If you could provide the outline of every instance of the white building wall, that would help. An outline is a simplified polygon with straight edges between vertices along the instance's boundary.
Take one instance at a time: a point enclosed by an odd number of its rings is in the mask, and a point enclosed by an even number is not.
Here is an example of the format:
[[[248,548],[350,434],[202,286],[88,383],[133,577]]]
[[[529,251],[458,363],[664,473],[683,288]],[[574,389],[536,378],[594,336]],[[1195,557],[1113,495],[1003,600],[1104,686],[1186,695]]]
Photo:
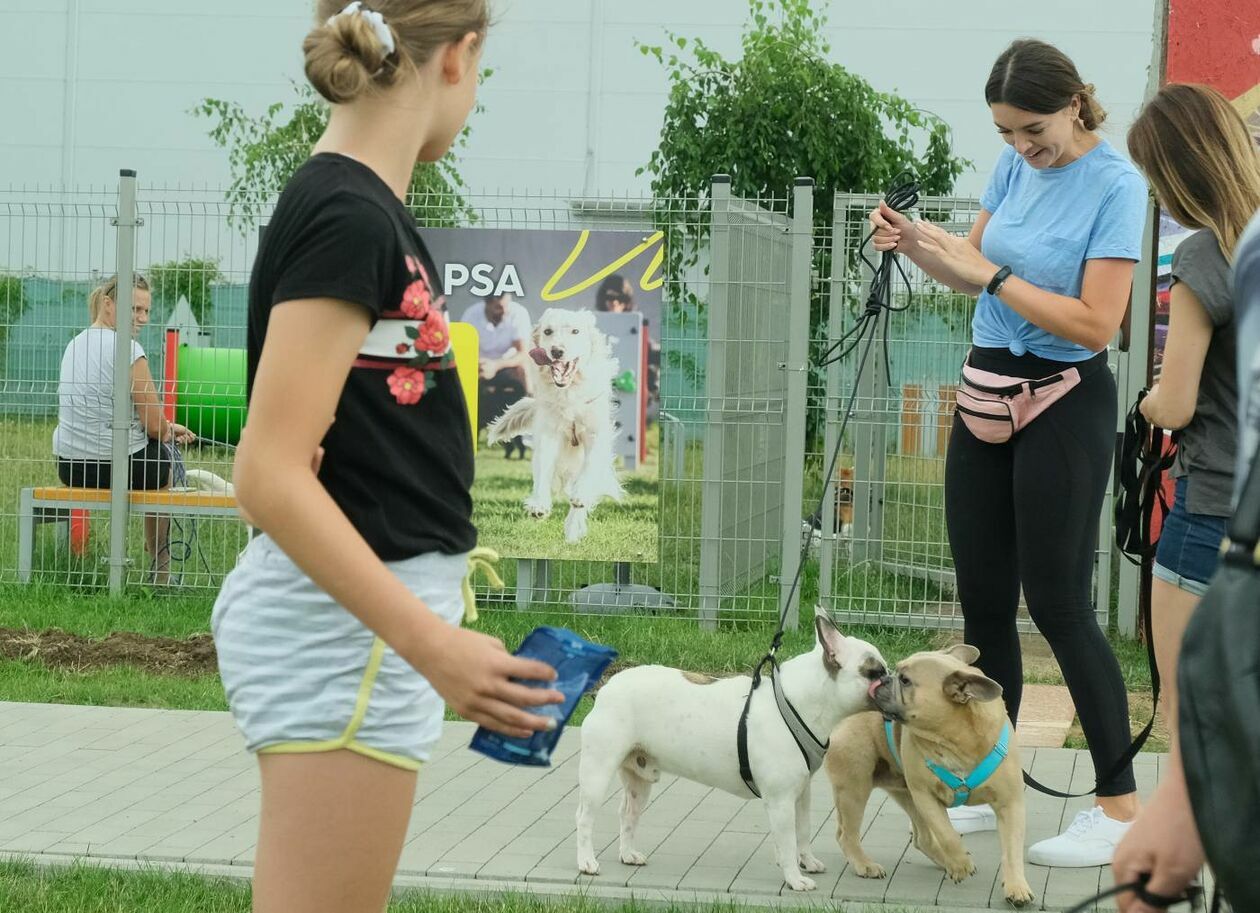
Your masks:
[[[242,102],[252,112],[293,96],[289,81],[302,79],[300,44],[309,22],[308,0],[0,0],[0,186],[113,185],[120,168],[136,168],[144,185],[225,186],[230,178],[226,156],[205,135],[210,122],[187,113],[206,95]],[[473,188],[616,194],[647,192],[647,178],[633,175],[656,145],[667,88],[662,68],[635,48],[635,41],[661,43],[666,29],[697,37],[724,53],[737,53],[748,4],[738,0],[498,0],[498,19],[484,61],[496,71],[482,93],[485,111],[475,119],[471,146],[463,158],[463,172]],[[1118,147],[1146,89],[1155,0],[1061,0],[1057,3],[1012,3],[1007,0],[902,0],[896,4],[831,0],[829,35],[833,58],[883,90],[896,91],[952,123],[957,151],[977,164],[959,180],[959,192],[978,195],[1000,148],[982,99],[982,85],[994,57],[1010,39],[1031,35],[1056,43],[1073,57],[1112,114],[1110,138]]]

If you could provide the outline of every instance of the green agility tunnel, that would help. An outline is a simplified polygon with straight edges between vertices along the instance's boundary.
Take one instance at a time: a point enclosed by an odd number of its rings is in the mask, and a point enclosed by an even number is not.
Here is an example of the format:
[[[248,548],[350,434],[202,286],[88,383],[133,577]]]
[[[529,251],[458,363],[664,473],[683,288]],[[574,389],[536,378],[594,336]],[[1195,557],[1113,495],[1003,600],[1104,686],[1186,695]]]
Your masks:
[[[246,351],[242,349],[210,348],[194,348],[179,346],[176,391],[177,396],[176,421],[184,425],[201,438],[233,445],[238,443],[246,414]]]

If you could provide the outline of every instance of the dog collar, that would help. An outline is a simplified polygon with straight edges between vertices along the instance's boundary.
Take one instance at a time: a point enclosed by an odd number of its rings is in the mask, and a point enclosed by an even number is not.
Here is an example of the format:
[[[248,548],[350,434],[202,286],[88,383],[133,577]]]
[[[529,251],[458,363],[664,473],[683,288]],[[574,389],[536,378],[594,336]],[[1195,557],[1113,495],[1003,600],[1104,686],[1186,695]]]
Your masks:
[[[966,778],[960,778],[945,768],[929,759],[925,759],[926,766],[941,782],[954,791],[954,800],[950,807],[958,807],[966,804],[972,792],[989,779],[1007,756],[1011,732],[1008,720],[1004,725],[996,745]],[[885,718],[885,736],[892,756],[899,770],[903,768],[893,733],[893,721]]]

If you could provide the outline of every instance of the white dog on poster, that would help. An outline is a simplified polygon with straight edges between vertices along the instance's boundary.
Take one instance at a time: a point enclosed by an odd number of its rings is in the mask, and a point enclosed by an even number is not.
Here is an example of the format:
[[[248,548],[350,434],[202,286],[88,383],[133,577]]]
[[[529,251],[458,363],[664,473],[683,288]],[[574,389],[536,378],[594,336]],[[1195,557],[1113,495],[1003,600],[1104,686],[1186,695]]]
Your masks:
[[[612,383],[619,369],[607,337],[598,330],[593,312],[551,308],[546,311],[533,329],[531,355],[536,373],[535,395],[518,400],[490,424],[487,437],[490,444],[512,440],[520,434],[533,440],[532,489],[524,504],[527,514],[540,519],[551,514],[554,493],[559,490],[570,502],[564,526],[566,541],[576,543],[588,533],[588,514],[605,497],[618,500],[625,496],[614,467]]]

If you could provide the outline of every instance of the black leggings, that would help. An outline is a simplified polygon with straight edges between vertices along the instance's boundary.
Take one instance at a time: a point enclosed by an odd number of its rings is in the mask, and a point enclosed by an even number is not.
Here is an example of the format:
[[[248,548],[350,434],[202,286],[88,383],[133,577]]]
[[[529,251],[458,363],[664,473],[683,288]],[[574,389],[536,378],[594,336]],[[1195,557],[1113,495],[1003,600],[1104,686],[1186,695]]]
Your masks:
[[[1017,720],[1022,693],[1023,673],[1016,619],[1021,583],[1030,616],[1053,650],[1079,715],[1097,775],[1106,774],[1131,743],[1127,697],[1119,665],[1095,619],[1092,582],[1102,501],[1112,476],[1117,416],[1116,387],[1103,353],[1078,366],[1086,376],[1078,386],[1005,444],[993,445],[976,439],[956,415],[947,452],[945,483],[945,512],[965,626],[965,641],[980,650],[979,668],[1002,686],[1010,719]],[[1070,365],[999,349],[973,348],[970,362],[979,369],[1024,378],[1047,377]],[[1136,789],[1131,765],[1097,789],[1098,796],[1124,795]]]

